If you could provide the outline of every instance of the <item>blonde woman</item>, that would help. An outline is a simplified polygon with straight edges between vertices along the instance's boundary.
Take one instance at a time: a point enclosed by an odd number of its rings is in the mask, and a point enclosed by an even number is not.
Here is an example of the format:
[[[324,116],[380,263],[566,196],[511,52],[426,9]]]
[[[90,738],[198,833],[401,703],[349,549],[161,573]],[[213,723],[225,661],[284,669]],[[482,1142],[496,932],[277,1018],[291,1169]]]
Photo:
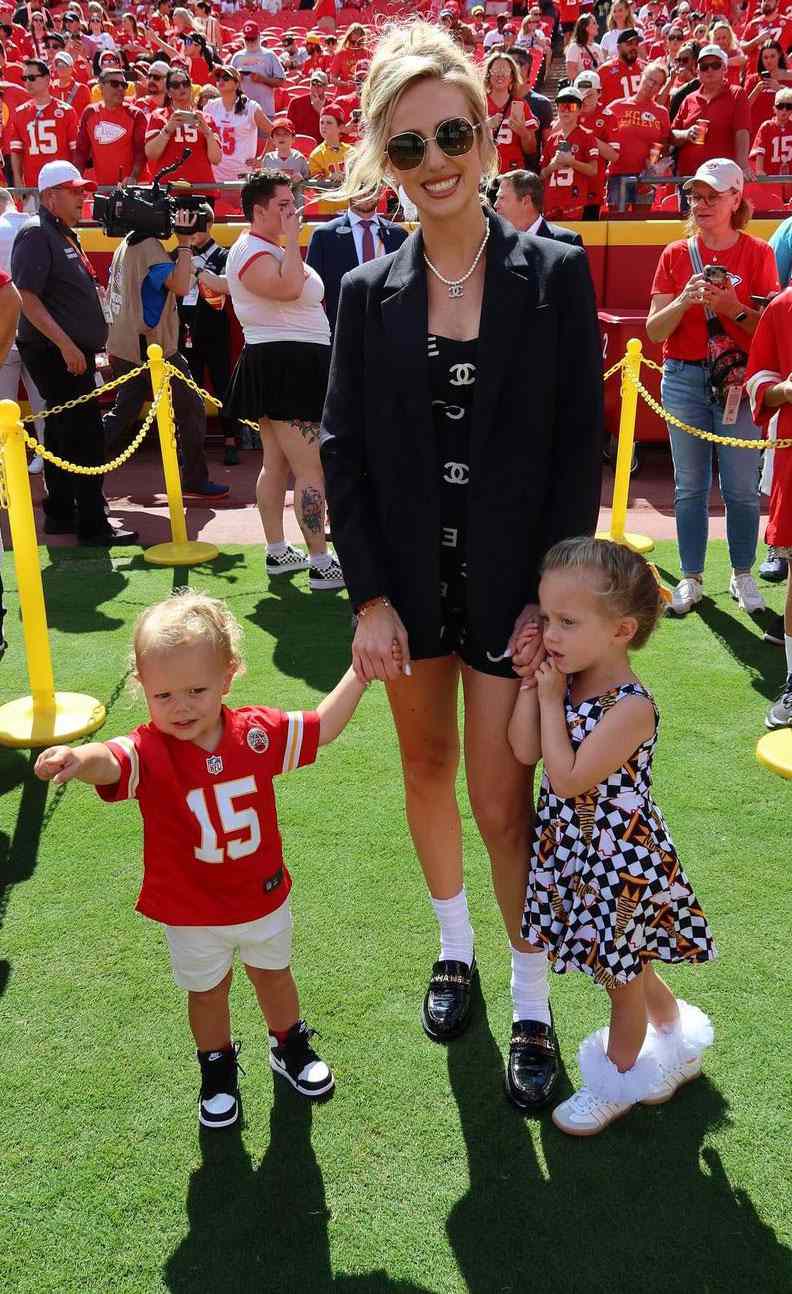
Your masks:
[[[513,58],[502,52],[496,52],[487,59],[484,71],[484,86],[487,97],[487,123],[492,132],[498,150],[498,172],[502,173],[524,167],[526,155],[535,152],[538,123],[527,108],[522,93],[524,87],[518,66]]]
[[[642,28],[635,18],[632,7],[627,0],[614,0],[609,11],[605,32],[599,44],[606,60],[617,57],[618,51],[618,38],[621,32],[628,29],[635,29],[642,35]]]
[[[558,1078],[557,1044],[549,1008],[546,960],[520,938],[531,829],[531,773],[513,757],[506,730],[523,673],[529,686],[543,651],[537,623],[537,572],[543,553],[558,538],[592,531],[597,515],[600,482],[601,358],[594,298],[584,252],[520,233],[481,204],[481,186],[491,181],[498,165],[481,80],[474,66],[450,35],[421,21],[388,30],[375,50],[361,100],[367,131],[350,158],[345,195],[360,203],[377,193],[384,179],[416,206],[420,225],[395,254],[365,263],[344,276],[321,441],[333,530],[357,618],[352,658],[358,678],[385,680],[402,758],[408,823],[440,929],[440,949],[423,1002],[422,1025],[430,1039],[447,1043],[468,1025],[476,963],[463,877],[461,820],[454,790],[460,750],[456,694],[463,688],[465,768],[472,810],[490,860],[495,893],[511,945],[513,1026],[506,1080],[508,1095],[523,1110],[534,1110],[550,1100]]]
[[[721,48],[727,56],[727,80],[730,85],[741,86],[748,59],[747,55],[743,51],[730,24],[726,20],[722,19],[715,22],[710,29],[711,42]]]

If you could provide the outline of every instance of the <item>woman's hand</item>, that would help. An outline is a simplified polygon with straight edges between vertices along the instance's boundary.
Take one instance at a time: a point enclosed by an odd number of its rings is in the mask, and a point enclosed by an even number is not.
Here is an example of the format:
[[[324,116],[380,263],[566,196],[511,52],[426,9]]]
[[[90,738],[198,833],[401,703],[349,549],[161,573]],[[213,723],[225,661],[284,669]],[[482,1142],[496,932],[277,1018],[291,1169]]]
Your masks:
[[[744,310],[745,306],[738,298],[733,284],[729,281],[728,286],[720,287],[711,283],[705,283],[703,298],[704,305],[714,312],[726,318],[732,319]]]
[[[544,702],[563,701],[565,695],[567,683],[566,675],[560,672],[551,659],[545,659],[539,665],[536,672],[536,681],[540,705]]]
[[[411,673],[409,644],[405,627],[394,608],[382,601],[368,606],[364,615],[359,616],[352,646],[352,660],[356,676],[363,682],[392,680]]]
[[[701,305],[704,301],[704,290],[708,286],[703,274],[694,274],[688,281],[685,286],[678,299],[680,305],[684,306],[685,310],[689,309],[692,305]]]
[[[544,656],[540,608],[535,604],[528,604],[518,616],[506,651],[511,655],[514,672],[521,678],[532,678],[538,665]]]

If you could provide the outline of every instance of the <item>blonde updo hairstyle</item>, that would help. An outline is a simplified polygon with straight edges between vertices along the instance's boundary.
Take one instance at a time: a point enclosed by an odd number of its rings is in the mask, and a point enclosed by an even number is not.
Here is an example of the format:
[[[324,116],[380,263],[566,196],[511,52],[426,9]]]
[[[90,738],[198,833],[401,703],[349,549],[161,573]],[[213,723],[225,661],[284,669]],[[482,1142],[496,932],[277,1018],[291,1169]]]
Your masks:
[[[601,598],[606,612],[618,617],[633,617],[638,627],[629,645],[632,650],[644,647],[665,612],[666,604],[652,568],[642,556],[615,542],[584,536],[561,541],[549,550],[542,563],[541,576],[554,571],[575,571],[585,575],[592,591]]]
[[[153,652],[164,653],[200,643],[215,651],[224,669],[232,667],[234,674],[244,673],[244,667],[240,647],[243,630],[225,602],[189,588],[182,588],[142,612],[135,623],[131,661],[134,679],[139,682],[146,655]]]
[[[454,39],[441,29],[421,20],[387,27],[374,52],[368,76],[361,92],[361,104],[365,127],[362,139],[354,149],[347,164],[347,179],[341,195],[344,199],[363,202],[374,200],[387,173],[386,145],[392,134],[391,124],[396,107],[403,93],[412,86],[424,80],[435,79],[458,86],[467,100],[470,120],[477,129],[477,144],[482,165],[482,178],[488,185],[497,173],[497,153],[487,121],[486,99],[479,72]],[[399,183],[398,172],[391,179],[397,188]]]

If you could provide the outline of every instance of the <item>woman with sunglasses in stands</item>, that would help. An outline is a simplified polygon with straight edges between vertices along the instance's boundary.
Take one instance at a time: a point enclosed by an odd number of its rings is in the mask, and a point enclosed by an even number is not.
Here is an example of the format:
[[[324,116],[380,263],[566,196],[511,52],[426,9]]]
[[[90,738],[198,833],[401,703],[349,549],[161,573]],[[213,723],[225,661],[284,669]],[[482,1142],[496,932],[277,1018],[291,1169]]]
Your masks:
[[[242,91],[240,71],[232,66],[215,67],[214,78],[220,96],[208,102],[203,112],[212,124],[220,142],[222,153],[220,161],[212,167],[214,179],[219,182],[235,181],[245,177],[258,161],[259,147],[259,131],[266,139],[271,134],[272,122],[259,105]],[[241,211],[238,193],[228,192],[220,196],[215,205],[215,213],[218,218],[228,214],[237,214]]]
[[[188,73],[180,67],[172,66],[167,74],[166,89],[169,100],[168,106],[151,114],[147,129],[145,150],[152,173],[173,163],[178,163],[177,169],[169,174],[168,180],[184,179],[194,184],[211,184],[214,178],[212,168],[221,162],[222,154],[221,144],[209,117],[193,107],[193,88]],[[190,150],[190,157],[180,160],[186,148]]]
[[[783,88],[788,88],[792,83],[792,71],[788,69],[786,58],[779,42],[775,40],[768,40],[759,47],[756,63],[756,70],[747,76],[744,88],[751,110],[751,136],[752,140],[763,123],[773,117],[776,93]]]
[[[484,87],[487,97],[488,124],[495,140],[498,153],[498,172],[503,173],[524,167],[526,155],[535,152],[538,125],[523,97],[525,87],[515,60],[507,54],[497,52],[489,56],[484,69]]]
[[[354,68],[361,59],[368,59],[369,53],[365,46],[366,32],[362,24],[352,23],[339,43],[337,52],[330,65],[328,76],[340,91],[345,91],[354,87]]]
[[[548,1003],[547,962],[520,938],[531,829],[532,775],[512,755],[506,732],[522,674],[530,680],[543,654],[536,603],[538,563],[556,538],[593,531],[598,511],[601,444],[601,354],[594,297],[585,252],[519,233],[482,204],[481,187],[494,177],[497,161],[479,72],[450,35],[422,21],[389,29],[377,46],[361,99],[367,130],[351,157],[343,196],[365,203],[387,182],[417,207],[420,226],[394,255],[359,265],[344,277],[320,442],[334,535],[356,616],[353,665],[361,680],[384,679],[401,751],[408,823],[439,926],[440,949],[423,1002],[422,1026],[435,1042],[451,1041],[468,1025],[476,964],[463,875],[461,820],[455,790],[460,747],[456,700],[462,679],[466,773],[472,809],[492,866],[494,890],[511,945],[513,1024],[506,1089],[520,1109],[533,1110],[550,1100],[558,1077],[557,1045]]]

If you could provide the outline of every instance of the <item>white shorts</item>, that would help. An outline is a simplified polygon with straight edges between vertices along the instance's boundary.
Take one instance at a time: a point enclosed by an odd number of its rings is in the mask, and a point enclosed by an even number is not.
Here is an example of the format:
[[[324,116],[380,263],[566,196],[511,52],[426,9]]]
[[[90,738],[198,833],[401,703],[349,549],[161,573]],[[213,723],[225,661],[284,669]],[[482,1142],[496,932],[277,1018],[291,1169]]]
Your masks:
[[[233,925],[197,926],[165,926],[174,978],[179,987],[196,992],[205,992],[217,986],[230,970],[237,950],[243,963],[259,969],[283,970],[290,964],[293,920],[288,899],[275,911],[254,921]]]

